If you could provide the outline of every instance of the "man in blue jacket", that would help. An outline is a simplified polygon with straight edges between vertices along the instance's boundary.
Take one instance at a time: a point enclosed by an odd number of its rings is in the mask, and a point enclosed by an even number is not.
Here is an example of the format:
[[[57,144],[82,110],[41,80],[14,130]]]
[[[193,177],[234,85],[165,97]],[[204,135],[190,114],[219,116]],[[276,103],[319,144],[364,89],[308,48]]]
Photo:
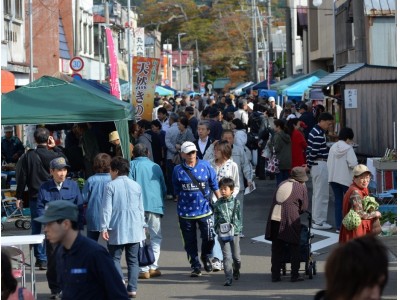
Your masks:
[[[211,206],[209,201],[212,191],[218,199],[221,197],[215,171],[208,162],[198,159],[196,155],[197,149],[194,143],[190,142],[184,142],[181,146],[181,155],[184,161],[182,164],[175,166],[172,178],[175,193],[178,197],[177,209],[180,228],[184,242],[184,246],[192,269],[191,277],[197,277],[202,275],[201,270],[201,266],[198,255],[196,227],[198,226],[201,233],[202,244],[201,249],[201,260],[207,273],[212,271],[211,257],[214,244],[213,222]]]
[[[160,248],[162,239],[161,228],[161,219],[164,213],[164,206],[163,201],[166,195],[166,186],[162,170],[160,166],[149,159],[149,151],[144,144],[139,143],[135,145],[134,152],[134,158],[130,163],[130,170],[129,177],[138,183],[142,187],[142,196],[145,215],[145,219],[147,226],[147,231],[149,235],[151,244],[155,257],[155,261],[152,265],[140,268],[139,279],[145,279],[161,276],[161,272],[158,268],[158,262],[160,254]]]
[[[50,161],[50,173],[53,178],[43,183],[40,188],[38,194],[37,213],[38,217],[44,215],[46,209],[50,202],[58,200],[66,200],[78,206],[79,212],[79,216],[78,223],[79,229],[83,229],[83,203],[80,189],[75,181],[66,178],[68,165],[64,157],[58,157]],[[58,281],[56,269],[56,253],[60,243],[54,243],[46,239],[47,270],[46,275],[51,293],[51,299],[57,299],[61,291]]]
[[[76,300],[80,299],[93,300],[128,300],[128,293],[115,267],[114,263],[106,249],[94,241],[81,235],[78,230],[78,207],[70,201],[62,200],[57,200],[49,202],[47,209],[42,216],[35,219],[36,221],[44,224],[44,229],[47,238],[50,243],[61,245],[57,253],[57,271],[59,275],[62,292],[62,299],[67,300]]]

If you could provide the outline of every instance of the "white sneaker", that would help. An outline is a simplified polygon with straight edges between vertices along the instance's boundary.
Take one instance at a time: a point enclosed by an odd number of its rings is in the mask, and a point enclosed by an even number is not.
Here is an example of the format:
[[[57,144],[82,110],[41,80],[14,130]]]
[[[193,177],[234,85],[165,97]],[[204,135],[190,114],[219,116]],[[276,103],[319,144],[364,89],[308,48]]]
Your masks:
[[[221,271],[222,267],[220,266],[222,265],[219,259],[215,258],[212,261],[212,268],[213,272],[216,272]]]
[[[332,225],[329,224],[325,222],[321,223],[323,224],[312,224],[312,227],[313,229],[328,230],[332,228]]]
[[[168,200],[172,200],[174,198],[173,195],[167,195],[166,198]]]

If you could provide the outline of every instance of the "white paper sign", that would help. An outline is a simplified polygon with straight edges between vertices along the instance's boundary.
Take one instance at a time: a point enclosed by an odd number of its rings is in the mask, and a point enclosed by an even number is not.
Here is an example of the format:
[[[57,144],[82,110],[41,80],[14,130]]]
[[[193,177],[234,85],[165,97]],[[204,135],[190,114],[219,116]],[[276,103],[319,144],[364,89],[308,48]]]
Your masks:
[[[345,105],[345,109],[357,108],[357,89],[345,89],[344,91]]]

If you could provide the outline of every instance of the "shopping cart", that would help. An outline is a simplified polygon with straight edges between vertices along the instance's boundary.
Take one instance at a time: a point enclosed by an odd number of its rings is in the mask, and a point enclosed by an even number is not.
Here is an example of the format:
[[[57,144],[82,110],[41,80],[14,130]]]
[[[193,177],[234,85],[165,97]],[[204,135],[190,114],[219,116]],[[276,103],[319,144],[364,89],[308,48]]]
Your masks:
[[[2,207],[1,230],[5,229],[4,228],[4,223],[9,222],[13,222],[17,228],[22,228],[27,230],[31,228],[30,212],[30,208],[18,208],[16,204],[17,199],[14,197],[6,197],[2,191],[2,200],[1,198]]]

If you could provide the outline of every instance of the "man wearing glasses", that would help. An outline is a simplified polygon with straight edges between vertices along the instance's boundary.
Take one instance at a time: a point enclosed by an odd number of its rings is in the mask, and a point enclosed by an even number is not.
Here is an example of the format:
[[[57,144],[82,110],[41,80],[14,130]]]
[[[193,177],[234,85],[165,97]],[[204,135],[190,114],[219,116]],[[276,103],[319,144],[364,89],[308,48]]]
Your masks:
[[[192,268],[191,277],[198,277],[202,275],[200,261],[198,255],[197,237],[196,228],[199,227],[202,241],[200,258],[207,273],[212,271],[211,258],[214,241],[212,212],[210,203],[211,193],[213,192],[217,198],[221,197],[215,172],[209,163],[197,158],[197,149],[194,143],[190,142],[184,142],[181,146],[181,156],[184,162],[174,167],[172,181],[175,193],[178,197],[177,210],[181,232],[184,242],[184,246]]]

